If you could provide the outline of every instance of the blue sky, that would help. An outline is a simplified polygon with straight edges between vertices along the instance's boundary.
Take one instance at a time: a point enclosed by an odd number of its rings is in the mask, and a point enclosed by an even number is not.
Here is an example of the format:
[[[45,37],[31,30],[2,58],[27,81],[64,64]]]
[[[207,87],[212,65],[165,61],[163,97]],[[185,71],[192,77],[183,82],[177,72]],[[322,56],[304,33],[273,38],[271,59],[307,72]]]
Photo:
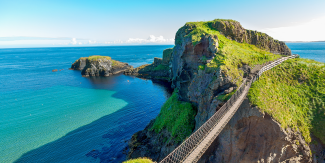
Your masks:
[[[161,1],[155,0],[122,0],[118,1],[104,0],[82,1],[84,0],[55,0],[51,1],[47,0],[0,0],[0,47],[27,47],[50,46],[87,46],[110,45],[139,44],[173,44],[173,40],[178,29],[187,22],[192,21],[203,21],[212,20],[218,18],[238,20],[245,28],[265,32],[277,39],[285,41],[312,41],[325,40],[325,12],[324,8],[325,4],[325,0],[274,0],[270,1],[252,0],[248,1],[236,0],[221,1],[215,0],[203,0],[199,1],[189,0],[165,0]]]

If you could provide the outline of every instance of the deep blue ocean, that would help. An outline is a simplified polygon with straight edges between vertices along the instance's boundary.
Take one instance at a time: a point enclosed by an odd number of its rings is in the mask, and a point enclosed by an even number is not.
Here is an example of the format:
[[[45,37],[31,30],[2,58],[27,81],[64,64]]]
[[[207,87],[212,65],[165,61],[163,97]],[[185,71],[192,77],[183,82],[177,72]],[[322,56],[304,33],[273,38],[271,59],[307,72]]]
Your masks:
[[[127,146],[127,142],[135,132],[144,129],[147,124],[158,115],[160,108],[170,95],[171,91],[169,84],[155,81],[141,79],[130,76],[118,75],[107,77],[95,77],[87,78],[81,77],[81,71],[68,70],[72,63],[79,58],[94,55],[107,55],[118,61],[126,62],[135,67],[148,63],[152,63],[154,57],[162,57],[162,51],[173,46],[111,46],[109,47],[82,47],[60,48],[30,48],[0,49],[0,163],[21,162],[32,163],[47,162],[45,163],[74,162],[121,162],[125,160],[124,150]],[[287,43],[293,53],[298,54],[303,58],[309,58],[325,63],[325,42],[313,42],[311,43]],[[51,71],[58,68],[58,72]]]

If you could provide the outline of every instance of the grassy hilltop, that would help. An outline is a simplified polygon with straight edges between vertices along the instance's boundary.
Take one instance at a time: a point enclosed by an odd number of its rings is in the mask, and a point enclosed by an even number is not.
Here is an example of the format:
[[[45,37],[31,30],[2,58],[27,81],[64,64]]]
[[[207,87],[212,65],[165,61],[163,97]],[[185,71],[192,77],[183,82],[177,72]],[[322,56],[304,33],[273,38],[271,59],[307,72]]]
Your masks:
[[[231,23],[236,23],[240,25],[239,22],[233,20],[215,19],[217,20],[202,22],[189,22],[184,25],[185,32],[189,33],[184,37],[191,39],[194,46],[200,41],[202,37],[212,35],[217,35],[218,39],[218,51],[215,57],[211,62],[204,65],[199,66],[199,69],[203,70],[206,69],[211,72],[215,69],[220,68],[227,76],[231,76],[233,80],[234,80],[242,76],[243,72],[237,68],[247,65],[253,67],[258,64],[262,64],[276,59],[281,57],[281,55],[270,53],[268,49],[264,49],[255,45],[247,43],[244,39],[241,43],[227,37],[215,28],[213,24],[217,23],[221,23],[226,25],[226,23],[231,22],[229,25],[230,27],[235,28]],[[257,32],[257,35],[262,35],[268,38],[267,34]],[[237,80],[238,86],[241,82],[241,80]],[[179,42],[180,40],[176,38],[175,42]],[[277,40],[273,42],[277,43]]]
[[[280,123],[283,128],[290,127],[300,131],[308,143],[311,142],[311,138],[310,134],[312,133],[324,143],[325,143],[325,64],[311,60],[297,58],[299,59],[291,59],[264,73],[259,80],[254,83],[253,84],[249,92],[248,96],[251,102],[256,105],[264,111],[268,113]]]

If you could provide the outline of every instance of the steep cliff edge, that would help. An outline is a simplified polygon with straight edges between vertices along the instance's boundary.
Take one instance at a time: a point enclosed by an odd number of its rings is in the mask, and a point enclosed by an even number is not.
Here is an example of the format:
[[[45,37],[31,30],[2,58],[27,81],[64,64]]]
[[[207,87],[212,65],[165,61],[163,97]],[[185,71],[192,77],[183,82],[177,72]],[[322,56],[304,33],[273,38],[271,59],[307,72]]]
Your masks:
[[[248,98],[246,98],[236,113],[218,136],[214,143],[212,143],[208,152],[203,156],[201,158],[199,162],[207,162],[211,163],[220,162],[270,162],[274,163],[283,162],[310,162],[310,150],[307,144],[304,140],[299,132],[296,132],[290,128],[285,129],[267,113],[263,112],[256,106],[252,106]]]
[[[76,70],[81,70],[81,72],[82,76],[86,77],[91,76],[109,76],[113,74],[123,73],[125,71],[129,69],[134,68],[126,63],[125,63],[114,60],[107,56],[98,56],[94,55],[96,56],[84,57],[83,57],[77,60],[72,64],[71,69]]]
[[[298,58],[289,60],[266,72],[252,86],[246,99],[233,117],[220,134],[214,144],[210,146],[210,150],[199,162],[286,162],[314,162],[325,163],[325,68],[325,64],[311,60]]]
[[[191,22],[187,23],[176,32],[175,45],[171,57],[170,71],[172,85],[177,91],[178,100],[192,104],[194,106],[196,114],[194,118],[189,117],[188,121],[196,120],[192,132],[197,129],[216,112],[235,91],[244,78],[255,73],[264,65],[284,55],[291,55],[291,51],[284,43],[273,39],[267,35],[259,32],[246,30],[240,26],[240,23],[232,20],[217,20],[206,22]],[[321,160],[321,154],[323,147],[319,137],[316,138],[313,145],[305,134],[302,125],[286,125],[273,114],[274,110],[270,109],[268,112],[264,107],[263,103],[257,103],[253,100],[247,99],[217,139],[215,145],[211,145],[210,155],[202,158],[201,162],[268,162],[290,161],[310,162],[313,158]],[[149,124],[146,129],[135,134],[130,144],[129,158],[144,157],[150,157],[155,161],[159,161],[175,148],[179,143],[175,144],[161,143],[163,139],[158,135],[170,134],[169,128],[164,128],[158,133],[150,131],[157,118]],[[313,101],[318,101],[315,107],[322,108],[325,96],[323,94]],[[270,95],[270,104],[277,98],[274,97],[272,101],[272,93],[267,94],[264,92],[257,96],[263,96]],[[280,112],[288,120],[293,119],[291,114],[287,114],[286,112]],[[317,124],[324,121],[321,117]],[[150,144],[156,150],[150,150]],[[273,105],[268,105],[267,108],[272,108]],[[299,82],[305,78],[302,76]],[[299,117],[308,119],[311,117]],[[325,128],[318,128],[325,131]],[[281,76],[285,80],[286,76]],[[321,115],[325,113],[319,111]],[[324,91],[322,87],[320,92]],[[302,122],[295,121],[298,124]],[[174,117],[175,121],[178,116]],[[284,101],[283,105],[287,105]],[[170,136],[165,139],[172,138]]]

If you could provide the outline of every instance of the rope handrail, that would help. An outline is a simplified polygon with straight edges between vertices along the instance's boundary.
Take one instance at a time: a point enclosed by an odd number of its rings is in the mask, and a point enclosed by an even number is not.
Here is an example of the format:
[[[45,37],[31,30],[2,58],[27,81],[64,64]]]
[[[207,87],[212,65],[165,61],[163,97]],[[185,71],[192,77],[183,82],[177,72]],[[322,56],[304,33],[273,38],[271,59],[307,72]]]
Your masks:
[[[163,159],[160,163],[176,163],[183,162],[193,151],[206,137],[214,128],[231,108],[233,109],[233,112],[228,116],[222,125],[213,136],[213,141],[217,137],[222,130],[238,109],[240,107],[236,105],[235,109],[232,108],[239,98],[240,100],[241,98],[240,105],[243,101],[242,94],[245,98],[250,88],[252,83],[256,81],[262,74],[264,72],[280,64],[287,59],[295,58],[299,55],[292,55],[287,57],[283,57],[267,65],[262,67],[256,75],[255,75],[248,83],[246,77],[243,81],[241,85],[228,101],[211,117],[198,129],[193,133],[180,145],[173,151]],[[204,145],[206,146],[196,155],[196,157],[193,162],[197,162],[207,149],[208,145]],[[213,143],[209,141],[209,144]]]

